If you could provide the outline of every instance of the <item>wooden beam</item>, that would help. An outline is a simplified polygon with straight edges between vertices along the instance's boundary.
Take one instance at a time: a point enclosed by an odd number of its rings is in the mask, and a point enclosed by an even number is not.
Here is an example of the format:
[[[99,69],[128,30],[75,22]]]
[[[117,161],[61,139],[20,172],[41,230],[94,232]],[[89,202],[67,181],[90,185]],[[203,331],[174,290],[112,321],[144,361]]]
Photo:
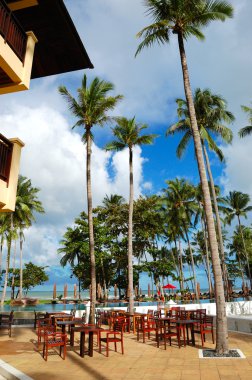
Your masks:
[[[38,5],[38,0],[17,0],[17,1],[9,3],[8,6],[11,11],[14,11],[29,7]]]

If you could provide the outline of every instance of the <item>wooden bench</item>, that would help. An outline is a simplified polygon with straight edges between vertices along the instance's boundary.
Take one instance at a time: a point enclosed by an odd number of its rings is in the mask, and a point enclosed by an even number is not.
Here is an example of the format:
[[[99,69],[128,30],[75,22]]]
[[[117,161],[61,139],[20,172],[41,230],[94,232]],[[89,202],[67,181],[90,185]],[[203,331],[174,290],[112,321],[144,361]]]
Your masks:
[[[14,313],[12,310],[10,314],[0,314],[0,329],[7,329],[8,331],[9,337],[11,337],[11,330],[13,322]]]

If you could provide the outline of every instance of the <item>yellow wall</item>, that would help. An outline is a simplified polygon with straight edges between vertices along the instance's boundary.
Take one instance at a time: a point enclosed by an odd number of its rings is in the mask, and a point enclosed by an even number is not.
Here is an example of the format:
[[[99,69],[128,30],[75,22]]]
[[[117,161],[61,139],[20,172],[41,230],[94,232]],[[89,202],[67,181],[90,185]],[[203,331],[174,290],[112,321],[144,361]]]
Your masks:
[[[8,139],[13,143],[13,150],[11,163],[9,180],[8,187],[5,181],[0,180],[0,212],[10,212],[15,211],[16,197],[18,179],[20,162],[21,150],[24,146],[23,142],[17,138]]]
[[[8,85],[0,85],[0,94],[3,94],[20,91],[29,89],[30,81],[35,45],[38,41],[32,31],[26,33],[28,37],[27,42],[25,59],[23,64],[16,55],[6,42],[2,36],[0,36],[0,66],[6,73],[10,77],[13,82]]]

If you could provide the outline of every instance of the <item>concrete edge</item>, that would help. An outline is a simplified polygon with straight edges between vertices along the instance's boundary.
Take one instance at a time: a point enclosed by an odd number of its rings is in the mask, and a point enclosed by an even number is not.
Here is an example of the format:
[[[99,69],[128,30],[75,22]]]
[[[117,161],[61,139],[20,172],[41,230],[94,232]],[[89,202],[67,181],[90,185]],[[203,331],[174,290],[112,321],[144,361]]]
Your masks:
[[[6,378],[8,380],[33,380],[33,379],[22,372],[13,367],[7,363],[0,359],[0,374]]]
[[[205,349],[200,349],[198,350],[199,358],[200,359],[218,359],[216,360],[222,359],[220,360],[227,359],[232,359],[230,360],[237,359],[246,359],[246,357],[240,349],[233,348],[229,348],[232,350],[236,350],[239,353],[240,357],[204,357],[203,354],[203,350]]]

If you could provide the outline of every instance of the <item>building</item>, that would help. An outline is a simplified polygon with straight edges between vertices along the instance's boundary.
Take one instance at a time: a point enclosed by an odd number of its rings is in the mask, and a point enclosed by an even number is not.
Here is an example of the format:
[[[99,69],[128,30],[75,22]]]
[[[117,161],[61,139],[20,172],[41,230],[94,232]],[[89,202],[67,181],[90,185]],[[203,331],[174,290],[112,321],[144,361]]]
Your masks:
[[[94,68],[70,16],[62,0],[0,0],[0,95],[29,89],[30,81],[32,79],[88,68]],[[0,134],[0,211],[14,211],[15,207],[16,188],[21,148],[25,145],[17,138],[8,140]]]

